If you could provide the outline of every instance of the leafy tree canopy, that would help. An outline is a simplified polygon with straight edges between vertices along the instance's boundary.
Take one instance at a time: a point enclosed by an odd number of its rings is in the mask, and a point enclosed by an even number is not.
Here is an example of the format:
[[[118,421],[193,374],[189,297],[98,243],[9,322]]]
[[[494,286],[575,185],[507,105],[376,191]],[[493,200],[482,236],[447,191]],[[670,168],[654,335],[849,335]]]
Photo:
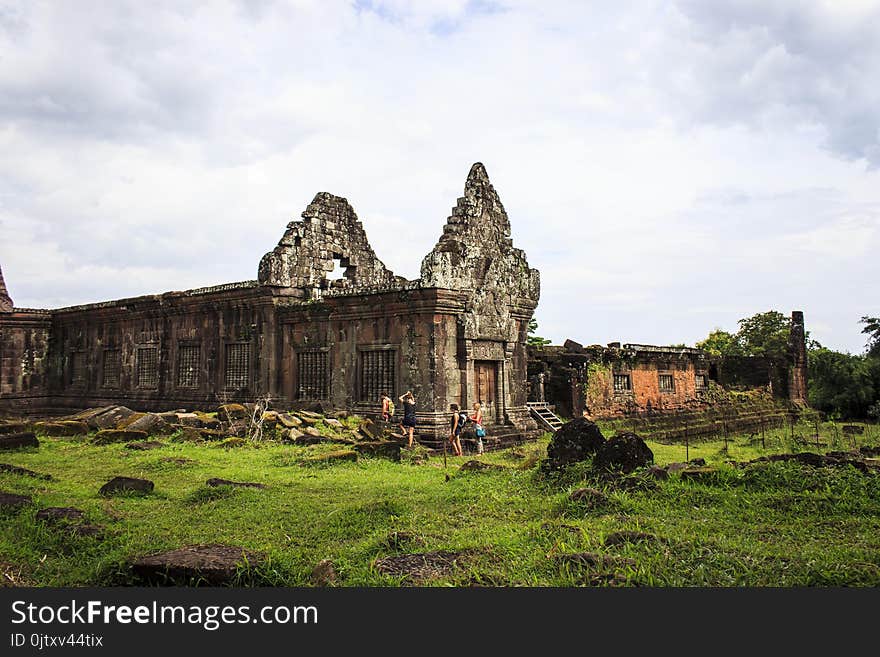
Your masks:
[[[552,341],[533,334],[537,331],[538,324],[536,319],[532,316],[527,326],[527,345],[534,346],[541,346],[550,344]]]
[[[705,340],[696,342],[695,346],[711,354],[720,356],[730,354],[734,343],[734,335],[719,328],[712,331]]]
[[[808,395],[810,404],[815,408],[826,412],[833,417],[844,419],[863,418],[869,413],[876,400],[875,380],[880,376],[880,360],[820,348],[810,352],[808,360]]]
[[[880,318],[876,317],[863,316],[859,323],[864,324],[864,328],[862,329],[862,333],[867,334],[869,338],[867,345],[867,352],[870,357],[880,357]]]
[[[790,319],[778,311],[771,310],[766,312],[756,314],[748,318],[739,320],[739,330],[735,336],[735,341],[739,350],[745,355],[754,356],[783,357],[787,355],[789,350]]]
[[[781,358],[789,353],[790,319],[778,311],[771,310],[739,320],[739,330],[733,334],[718,328],[712,331],[706,339],[695,345],[711,354],[723,356],[763,356]]]

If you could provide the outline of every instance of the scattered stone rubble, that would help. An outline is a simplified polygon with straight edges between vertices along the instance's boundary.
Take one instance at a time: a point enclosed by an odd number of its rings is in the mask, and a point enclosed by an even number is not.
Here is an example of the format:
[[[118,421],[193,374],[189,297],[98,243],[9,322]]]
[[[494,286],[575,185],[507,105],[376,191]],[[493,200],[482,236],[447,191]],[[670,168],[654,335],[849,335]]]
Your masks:
[[[334,413],[335,417],[304,410],[285,412],[270,410],[264,411],[254,403],[226,403],[218,406],[215,412],[189,412],[184,409],[155,413],[134,411],[124,406],[108,406],[88,409],[68,416],[30,422],[0,422],[0,450],[39,446],[37,435],[68,438],[87,437],[89,444],[102,445],[125,443],[126,448],[134,450],[159,449],[166,443],[147,439],[157,435],[167,436],[171,441],[200,442],[215,442],[225,447],[245,445],[248,439],[274,440],[300,445],[333,443],[345,446],[356,454],[381,457],[400,462],[403,442],[395,425],[363,418],[356,426],[349,421],[347,412]]]

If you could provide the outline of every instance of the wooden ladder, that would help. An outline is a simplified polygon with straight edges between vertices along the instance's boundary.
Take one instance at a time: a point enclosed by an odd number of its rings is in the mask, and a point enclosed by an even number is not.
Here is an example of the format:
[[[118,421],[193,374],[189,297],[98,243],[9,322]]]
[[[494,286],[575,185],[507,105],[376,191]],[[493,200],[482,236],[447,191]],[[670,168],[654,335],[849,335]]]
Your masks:
[[[527,402],[527,405],[533,418],[537,420],[540,426],[552,432],[557,431],[564,423],[550,408],[547,402]]]

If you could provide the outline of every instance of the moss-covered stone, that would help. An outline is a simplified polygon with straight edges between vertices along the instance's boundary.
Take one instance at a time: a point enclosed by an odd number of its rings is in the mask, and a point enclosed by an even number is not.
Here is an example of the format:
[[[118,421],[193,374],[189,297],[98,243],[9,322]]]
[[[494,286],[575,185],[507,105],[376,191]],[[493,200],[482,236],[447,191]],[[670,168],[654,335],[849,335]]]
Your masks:
[[[105,429],[97,432],[92,439],[92,443],[98,445],[104,445],[113,443],[143,441],[147,439],[148,435],[145,431],[122,429]]]

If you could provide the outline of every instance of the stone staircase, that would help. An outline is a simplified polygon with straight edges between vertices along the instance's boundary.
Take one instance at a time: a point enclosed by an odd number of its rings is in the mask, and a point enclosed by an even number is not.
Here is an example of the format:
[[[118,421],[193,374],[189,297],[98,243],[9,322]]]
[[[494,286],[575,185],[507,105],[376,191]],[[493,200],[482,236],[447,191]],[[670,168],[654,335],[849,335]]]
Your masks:
[[[552,433],[558,430],[564,423],[551,409],[547,402],[526,402],[531,415],[538,423],[540,427]]]

